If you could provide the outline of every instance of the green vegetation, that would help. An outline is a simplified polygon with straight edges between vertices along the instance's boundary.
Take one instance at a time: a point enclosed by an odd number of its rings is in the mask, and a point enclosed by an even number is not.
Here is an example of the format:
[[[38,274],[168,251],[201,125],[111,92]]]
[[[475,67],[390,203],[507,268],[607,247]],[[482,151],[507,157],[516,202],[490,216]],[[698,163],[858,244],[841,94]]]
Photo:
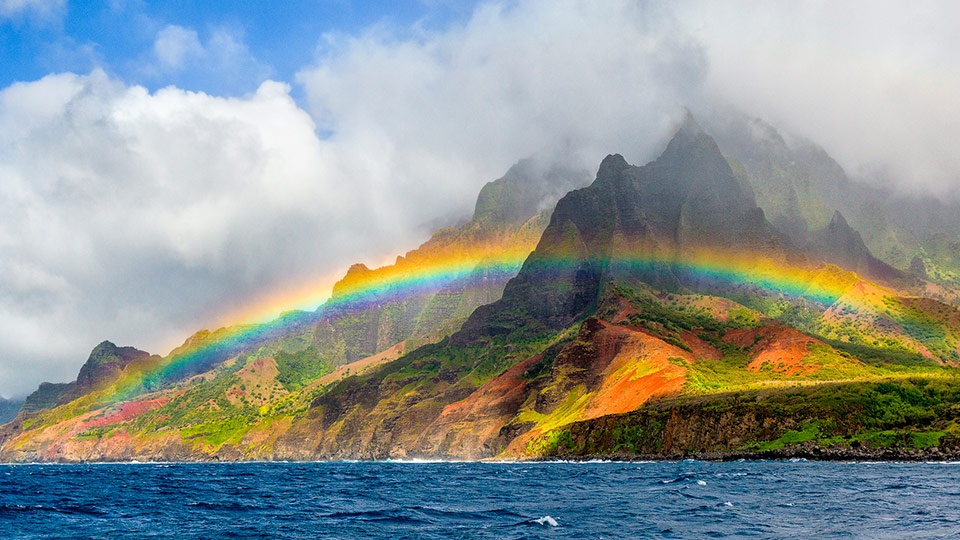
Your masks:
[[[774,440],[754,444],[755,449],[761,451],[777,450],[781,449],[785,446],[799,444],[809,441],[818,439],[820,435],[819,428],[820,421],[814,421],[808,422],[801,426],[800,430],[787,430],[781,436]]]
[[[837,350],[847,354],[851,357],[875,366],[885,366],[889,367],[894,365],[909,366],[935,366],[939,364],[934,360],[926,358],[917,353],[895,345],[880,347],[820,338],[826,343]]]
[[[274,356],[279,372],[277,379],[287,390],[292,391],[299,390],[314,380],[332,371],[331,367],[324,362],[314,348],[310,347],[297,352],[280,351]]]
[[[828,383],[779,389],[715,394],[703,397],[687,396],[651,403],[634,412],[620,415],[613,421],[592,421],[580,422],[548,432],[529,446],[538,455],[564,455],[631,454],[673,456],[711,452],[719,454],[728,453],[784,451],[794,447],[846,450],[920,450],[941,446],[945,440],[960,438],[960,376],[950,370],[931,370],[926,375],[887,379],[870,382]],[[705,430],[715,434],[710,439],[696,435]]]
[[[243,436],[251,427],[251,423],[245,418],[241,416],[233,416],[206,423],[190,425],[179,430],[183,439],[202,449],[208,449],[215,450],[227,443],[236,444],[240,442]]]

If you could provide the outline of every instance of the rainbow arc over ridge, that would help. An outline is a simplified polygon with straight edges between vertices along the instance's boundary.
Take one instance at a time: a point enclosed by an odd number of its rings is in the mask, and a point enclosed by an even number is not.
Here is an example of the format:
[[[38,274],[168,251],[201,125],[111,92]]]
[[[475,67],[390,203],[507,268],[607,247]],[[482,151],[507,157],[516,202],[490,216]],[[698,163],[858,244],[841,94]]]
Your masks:
[[[529,255],[528,251],[517,249],[492,254],[482,249],[464,251],[448,256],[437,256],[375,269],[351,273],[335,287],[333,295],[314,312],[300,312],[283,315],[265,323],[236,325],[201,334],[173,351],[156,366],[126,377],[115,385],[110,403],[128,399],[160,382],[174,379],[176,374],[190,371],[191,367],[210,363],[211,358],[240,353],[299,324],[308,324],[319,319],[325,313],[337,310],[362,309],[391,300],[435,292],[455,284],[469,284],[471,280],[506,279],[517,274]],[[834,303],[864,279],[856,274],[831,265],[811,267],[786,265],[769,257],[725,254],[719,251],[703,251],[681,258],[664,258],[646,253],[617,253],[613,259],[589,261],[568,254],[555,255],[547,259],[538,254],[538,264],[563,268],[595,262],[608,265],[612,261],[630,264],[666,263],[677,272],[733,286],[747,285],[761,289],[766,293],[793,298],[804,298],[826,307]]]

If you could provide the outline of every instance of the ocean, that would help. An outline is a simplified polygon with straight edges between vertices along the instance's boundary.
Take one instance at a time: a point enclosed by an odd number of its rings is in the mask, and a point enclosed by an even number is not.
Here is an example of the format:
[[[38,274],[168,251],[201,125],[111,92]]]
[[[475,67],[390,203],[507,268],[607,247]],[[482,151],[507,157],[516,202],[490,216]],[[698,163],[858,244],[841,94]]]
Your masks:
[[[515,539],[556,538],[960,538],[960,463],[859,463],[787,461],[683,462],[555,462],[519,463],[396,462],[14,465],[0,465],[0,538],[388,538],[392,539],[475,538]]]

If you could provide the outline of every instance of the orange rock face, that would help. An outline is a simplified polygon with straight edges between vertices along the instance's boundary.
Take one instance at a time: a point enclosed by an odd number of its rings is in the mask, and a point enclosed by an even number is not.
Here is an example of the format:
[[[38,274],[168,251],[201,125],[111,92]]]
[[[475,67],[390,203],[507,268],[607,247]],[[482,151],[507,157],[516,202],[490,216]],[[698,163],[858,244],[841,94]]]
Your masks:
[[[786,326],[774,325],[753,329],[730,329],[723,337],[724,342],[738,346],[749,352],[751,360],[747,367],[750,371],[757,372],[766,367],[787,376],[810,375],[818,370],[819,366],[812,364],[804,364],[804,359],[810,354],[810,345],[823,343]]]

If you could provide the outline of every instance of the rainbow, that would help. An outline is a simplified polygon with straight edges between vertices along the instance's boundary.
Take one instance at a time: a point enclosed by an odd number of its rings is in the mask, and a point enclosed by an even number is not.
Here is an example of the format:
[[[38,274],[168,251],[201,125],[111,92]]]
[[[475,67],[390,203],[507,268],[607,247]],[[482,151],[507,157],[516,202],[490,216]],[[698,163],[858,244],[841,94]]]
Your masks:
[[[156,366],[125,378],[116,385],[110,403],[125,400],[187,374],[199,373],[201,367],[212,367],[216,362],[238,354],[300,325],[311,324],[330,312],[346,309],[362,309],[387,301],[432,293],[452,284],[468,285],[475,279],[497,279],[505,281],[517,273],[528,258],[529,252],[519,248],[491,254],[489,250],[480,248],[472,250],[462,250],[450,256],[425,257],[415,261],[399,259],[397,264],[371,270],[364,267],[352,271],[333,287],[333,294],[314,312],[291,312],[264,323],[234,325],[212,332],[201,332],[173,351]],[[648,253],[618,253],[613,262],[622,265],[667,264],[675,274],[720,285],[757,287],[768,294],[807,299],[826,307],[837,301],[862,279],[854,273],[829,265],[814,267],[790,265],[770,257],[731,255],[716,251],[703,251],[682,257],[653,257]],[[541,255],[535,254],[538,269],[551,268],[558,272],[585,264],[610,265],[611,259],[584,260],[569,254]]]
[[[182,378],[186,374],[193,374],[203,371],[202,367],[212,367],[218,361],[252,349],[274,337],[279,337],[301,325],[310,324],[322,318],[324,314],[349,309],[364,309],[384,302],[433,293],[453,284],[469,285],[473,279],[505,281],[517,274],[529,252],[521,247],[511,248],[492,254],[487,245],[460,251],[450,256],[422,257],[415,261],[400,259],[396,264],[375,269],[352,272],[335,284],[326,300],[314,311],[290,311],[265,322],[240,324],[224,327],[212,332],[202,330],[172,351],[155,366],[149,366],[123,377],[101,401],[115,403],[161,387],[164,382]]]

